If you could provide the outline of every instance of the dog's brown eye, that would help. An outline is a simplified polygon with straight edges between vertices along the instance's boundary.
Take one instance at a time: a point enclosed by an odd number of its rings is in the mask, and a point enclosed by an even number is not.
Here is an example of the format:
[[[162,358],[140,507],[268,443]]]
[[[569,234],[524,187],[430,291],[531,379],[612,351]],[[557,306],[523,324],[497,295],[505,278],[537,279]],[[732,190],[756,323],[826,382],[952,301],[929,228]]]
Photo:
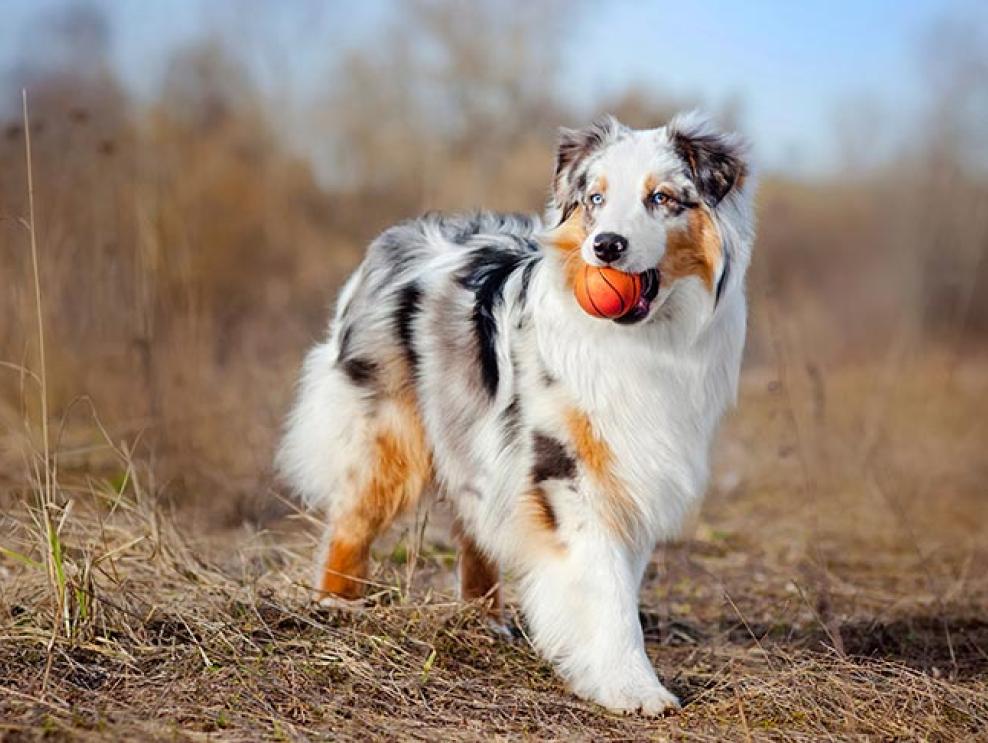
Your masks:
[[[594,206],[599,206],[603,204],[604,200],[603,194],[599,193],[592,193],[588,198],[589,203]]]

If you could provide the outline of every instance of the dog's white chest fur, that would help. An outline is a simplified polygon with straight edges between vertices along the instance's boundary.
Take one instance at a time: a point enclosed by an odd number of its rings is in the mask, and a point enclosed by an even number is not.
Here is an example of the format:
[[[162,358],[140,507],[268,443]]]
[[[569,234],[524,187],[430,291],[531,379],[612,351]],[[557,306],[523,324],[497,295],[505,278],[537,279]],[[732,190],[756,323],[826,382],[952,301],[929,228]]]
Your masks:
[[[548,372],[560,381],[566,402],[556,398],[554,404],[573,404],[585,412],[601,437],[615,453],[615,470],[642,511],[645,541],[676,536],[684,517],[704,494],[709,470],[710,447],[723,412],[735,400],[745,327],[745,300],[740,292],[716,308],[717,316],[698,337],[686,340],[662,327],[649,334],[631,333],[616,334],[606,321],[569,316],[572,308],[551,306],[535,320],[539,351]]]

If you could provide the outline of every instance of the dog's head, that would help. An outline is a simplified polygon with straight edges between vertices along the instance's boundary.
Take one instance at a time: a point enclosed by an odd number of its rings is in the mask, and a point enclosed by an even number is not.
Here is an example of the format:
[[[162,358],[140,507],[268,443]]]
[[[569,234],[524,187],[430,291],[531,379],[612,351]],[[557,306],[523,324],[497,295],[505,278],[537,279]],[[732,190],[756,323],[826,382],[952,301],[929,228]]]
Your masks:
[[[667,126],[646,130],[631,130],[609,115],[580,130],[562,130],[548,215],[556,225],[549,240],[563,254],[567,275],[572,276],[581,262],[643,275],[644,294],[633,310],[616,322],[631,324],[654,318],[659,307],[673,296],[690,294],[714,308],[723,292],[739,235],[748,234],[748,200],[745,193],[748,174],[745,143],[738,136],[717,132],[703,117],[693,114],[675,117]],[[748,256],[743,256],[742,271]]]

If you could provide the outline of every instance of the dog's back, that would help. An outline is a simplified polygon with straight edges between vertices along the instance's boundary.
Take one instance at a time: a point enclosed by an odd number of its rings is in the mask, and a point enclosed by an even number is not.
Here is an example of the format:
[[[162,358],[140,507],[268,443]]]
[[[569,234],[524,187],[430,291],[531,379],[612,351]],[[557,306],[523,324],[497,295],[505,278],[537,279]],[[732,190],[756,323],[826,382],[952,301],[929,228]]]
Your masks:
[[[341,291],[329,339],[308,353],[298,396],[279,455],[279,467],[309,504],[327,509],[330,523],[314,583],[321,592],[346,598],[361,596],[369,547],[375,536],[398,514],[416,503],[426,489],[457,484],[465,474],[452,450],[467,445],[474,426],[486,417],[501,381],[498,340],[501,313],[521,310],[519,301],[542,254],[536,240],[540,224],[537,218],[482,212],[461,217],[430,215],[389,228],[370,245],[365,260]],[[474,586],[474,595],[485,595],[497,581],[495,568],[464,529],[458,529],[465,564],[474,566],[464,580],[477,584],[477,574],[495,576]],[[438,427],[430,436],[427,421]],[[444,468],[437,479],[436,461]],[[509,283],[512,296],[504,296]]]

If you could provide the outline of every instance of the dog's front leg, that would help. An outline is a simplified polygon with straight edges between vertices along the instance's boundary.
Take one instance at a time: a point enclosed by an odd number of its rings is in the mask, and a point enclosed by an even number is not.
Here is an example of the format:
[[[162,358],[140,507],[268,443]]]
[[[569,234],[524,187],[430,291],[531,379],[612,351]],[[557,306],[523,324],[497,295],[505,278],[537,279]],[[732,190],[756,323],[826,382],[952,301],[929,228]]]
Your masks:
[[[591,534],[581,531],[567,539],[565,547],[556,553],[543,555],[522,578],[522,602],[536,646],[556,667],[576,694],[617,712],[640,712],[653,715],[678,707],[678,700],[659,681],[646,653],[638,612],[638,593],[642,560],[629,549],[604,533]]]

